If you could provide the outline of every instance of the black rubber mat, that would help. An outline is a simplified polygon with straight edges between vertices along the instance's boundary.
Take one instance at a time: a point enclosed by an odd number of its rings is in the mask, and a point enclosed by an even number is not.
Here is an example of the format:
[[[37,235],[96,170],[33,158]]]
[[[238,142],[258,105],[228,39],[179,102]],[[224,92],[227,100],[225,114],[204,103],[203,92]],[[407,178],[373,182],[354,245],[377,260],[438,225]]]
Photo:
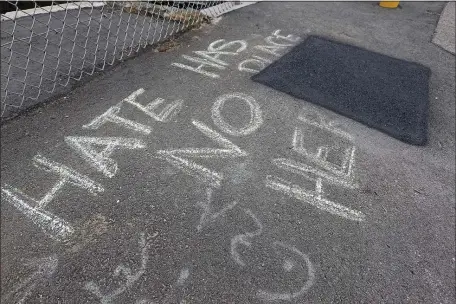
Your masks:
[[[279,59],[251,78],[253,80],[298,98],[320,105],[384,132],[405,142],[417,145],[424,145],[427,140],[427,122],[430,69],[419,64],[393,58],[357,47],[315,36],[311,36]]]

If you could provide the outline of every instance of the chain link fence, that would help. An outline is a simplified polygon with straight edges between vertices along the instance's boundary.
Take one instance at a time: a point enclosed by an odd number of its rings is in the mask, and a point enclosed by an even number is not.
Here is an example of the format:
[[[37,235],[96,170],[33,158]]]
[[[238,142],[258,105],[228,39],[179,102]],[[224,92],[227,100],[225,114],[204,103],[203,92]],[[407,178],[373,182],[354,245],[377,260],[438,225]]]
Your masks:
[[[135,54],[142,48],[162,42],[177,33],[197,25],[230,10],[241,2],[235,1],[138,1],[134,2],[106,1],[12,1],[1,2],[1,116],[2,120],[13,116],[21,111],[63,91],[62,88],[82,79]]]

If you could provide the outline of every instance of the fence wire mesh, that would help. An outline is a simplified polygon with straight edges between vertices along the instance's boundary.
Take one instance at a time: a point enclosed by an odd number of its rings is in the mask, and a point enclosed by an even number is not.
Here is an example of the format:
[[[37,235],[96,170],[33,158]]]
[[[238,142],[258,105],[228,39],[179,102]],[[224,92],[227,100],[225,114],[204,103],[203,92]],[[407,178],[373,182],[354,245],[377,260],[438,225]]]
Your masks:
[[[36,103],[51,96],[69,84],[81,80],[85,75],[90,75],[137,53],[141,48],[158,43],[177,33],[196,25],[233,8],[237,3],[233,1],[135,1],[131,2],[109,1],[49,1],[45,2],[35,1],[26,1],[31,8],[24,9],[24,1],[6,1],[2,3],[1,26],[1,119],[7,118]]]

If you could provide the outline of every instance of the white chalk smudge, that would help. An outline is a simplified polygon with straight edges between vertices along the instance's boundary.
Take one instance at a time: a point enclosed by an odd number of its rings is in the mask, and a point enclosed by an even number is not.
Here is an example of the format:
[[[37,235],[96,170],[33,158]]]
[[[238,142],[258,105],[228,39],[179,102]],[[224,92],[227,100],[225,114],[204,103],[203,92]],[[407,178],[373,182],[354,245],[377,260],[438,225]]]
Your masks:
[[[182,269],[179,275],[179,277],[176,283],[178,286],[182,286],[188,278],[190,274],[190,272],[188,268],[183,268],[185,269]]]
[[[295,266],[293,261],[288,259],[287,259],[284,261],[283,268],[285,272],[290,272],[293,268]]]
[[[147,299],[139,299],[137,300],[136,300],[135,304],[155,304],[155,302],[151,300]]]

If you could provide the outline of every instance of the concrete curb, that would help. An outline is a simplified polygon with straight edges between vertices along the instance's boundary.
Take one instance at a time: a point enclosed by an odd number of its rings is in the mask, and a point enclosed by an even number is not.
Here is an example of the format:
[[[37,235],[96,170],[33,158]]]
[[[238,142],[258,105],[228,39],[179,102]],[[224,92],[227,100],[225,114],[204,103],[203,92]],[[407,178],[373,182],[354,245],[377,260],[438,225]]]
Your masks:
[[[449,2],[443,10],[441,15],[432,40],[433,43],[441,47],[445,50],[455,55],[455,2]]]
[[[9,21],[17,19],[22,17],[31,16],[53,12],[75,9],[85,8],[100,7],[105,5],[105,1],[83,1],[75,3],[59,4],[51,6],[31,8],[31,9],[11,11],[1,15],[1,21]]]

